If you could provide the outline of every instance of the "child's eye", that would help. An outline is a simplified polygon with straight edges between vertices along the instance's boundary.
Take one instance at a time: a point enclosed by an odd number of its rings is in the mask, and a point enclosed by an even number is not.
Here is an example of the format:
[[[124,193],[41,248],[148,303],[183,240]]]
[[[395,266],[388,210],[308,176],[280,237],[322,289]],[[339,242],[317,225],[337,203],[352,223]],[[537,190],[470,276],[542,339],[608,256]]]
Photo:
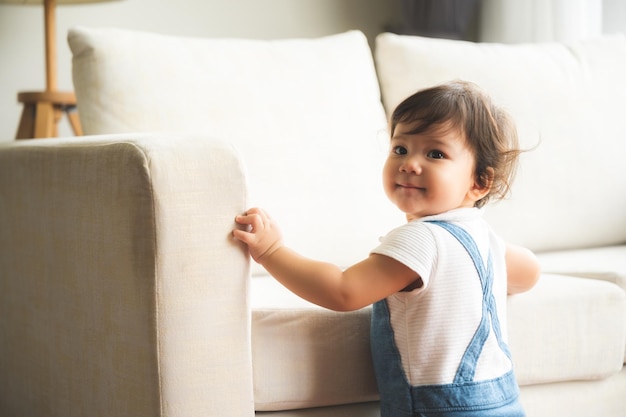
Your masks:
[[[397,145],[399,146],[394,146],[392,149],[392,153],[396,154],[397,155],[405,155],[407,154],[407,150],[405,147],[401,146]]]
[[[427,157],[434,159],[443,159],[445,158],[445,154],[442,152],[438,150],[433,150],[428,152]]]

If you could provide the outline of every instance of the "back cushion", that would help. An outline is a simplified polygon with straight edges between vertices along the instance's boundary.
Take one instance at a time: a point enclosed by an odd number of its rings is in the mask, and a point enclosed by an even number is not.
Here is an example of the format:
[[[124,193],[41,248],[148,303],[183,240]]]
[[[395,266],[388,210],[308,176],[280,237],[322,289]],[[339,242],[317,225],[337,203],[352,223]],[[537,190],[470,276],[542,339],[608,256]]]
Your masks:
[[[377,37],[376,60],[385,106],[389,113],[403,99],[417,90],[453,79],[465,79],[479,84],[501,105],[511,112],[516,121],[523,149],[533,149],[521,156],[521,164],[509,199],[489,206],[485,214],[494,228],[508,240],[526,245],[537,251],[604,245],[626,242],[626,127],[625,119],[626,85],[626,37],[614,36],[573,44],[524,44],[512,45],[477,43],[386,34]]]
[[[123,30],[75,28],[69,32],[69,42],[73,55],[73,75],[81,121],[86,134],[130,132],[202,132],[231,143],[239,150],[247,172],[249,188],[249,206],[262,205],[279,222],[289,244],[306,255],[345,265],[361,260],[377,243],[377,238],[402,221],[400,215],[387,201],[382,190],[380,175],[387,149],[386,123],[370,48],[364,35],[356,31],[316,39],[258,40],[186,38]]]

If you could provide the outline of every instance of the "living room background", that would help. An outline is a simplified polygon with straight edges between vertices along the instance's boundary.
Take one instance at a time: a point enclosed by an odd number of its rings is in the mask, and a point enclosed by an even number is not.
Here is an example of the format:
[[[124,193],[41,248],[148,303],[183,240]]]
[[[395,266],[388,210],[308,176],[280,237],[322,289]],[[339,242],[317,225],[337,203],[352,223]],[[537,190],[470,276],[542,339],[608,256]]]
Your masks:
[[[116,27],[186,36],[270,39],[297,37],[315,37],[356,29],[363,31],[371,42],[378,33],[397,28],[401,30],[406,12],[406,5],[412,0],[269,0],[262,2],[243,0],[228,2],[216,0],[125,0],[119,1],[57,7],[57,34],[58,86],[61,91],[72,91],[70,52],[65,37],[69,28],[79,25],[94,27]],[[0,106],[0,141],[13,140],[22,108],[16,99],[18,91],[36,91],[45,89],[45,71],[43,13],[43,6],[0,5]],[[626,0],[594,0],[554,1],[556,6],[578,7],[588,13],[589,7],[601,14],[601,32],[608,33],[619,31],[626,32]],[[497,24],[492,24],[490,33],[475,27],[476,41],[482,36],[490,41],[517,41],[499,29]],[[488,3],[492,12],[496,3],[510,9],[516,0],[483,0],[483,6]],[[530,17],[544,0],[529,0],[524,6]],[[64,118],[59,125],[59,136],[72,135]],[[493,13],[484,13],[478,17],[496,22]],[[572,13],[567,15],[568,20],[580,18],[580,14]],[[523,36],[530,37],[532,33],[519,31]]]

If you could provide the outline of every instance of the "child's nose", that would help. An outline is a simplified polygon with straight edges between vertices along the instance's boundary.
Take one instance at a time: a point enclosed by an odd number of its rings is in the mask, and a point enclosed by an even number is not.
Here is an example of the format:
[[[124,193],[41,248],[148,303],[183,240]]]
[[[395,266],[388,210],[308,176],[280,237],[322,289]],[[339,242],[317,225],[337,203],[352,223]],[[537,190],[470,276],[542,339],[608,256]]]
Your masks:
[[[422,167],[421,163],[417,157],[407,157],[403,162],[400,167],[401,172],[419,175],[422,173]]]

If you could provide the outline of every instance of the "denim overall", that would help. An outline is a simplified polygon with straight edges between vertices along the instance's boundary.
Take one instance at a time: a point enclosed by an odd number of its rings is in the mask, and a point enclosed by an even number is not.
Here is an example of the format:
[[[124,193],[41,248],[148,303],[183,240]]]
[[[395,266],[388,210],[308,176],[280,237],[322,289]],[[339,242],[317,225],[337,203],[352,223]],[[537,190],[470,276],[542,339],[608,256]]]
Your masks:
[[[499,345],[503,352],[510,358],[510,353],[507,346],[502,339],[495,301],[492,293],[493,271],[491,256],[485,266],[476,244],[469,234],[462,228],[451,223],[439,221],[430,221],[449,231],[465,248],[470,255],[480,277],[483,294],[482,319],[473,337],[462,358],[453,382],[449,384],[418,386],[410,386],[403,369],[400,354],[396,346],[388,308],[386,300],[379,301],[373,305],[371,336],[371,344],[375,370],[381,399],[381,417],[524,417],[525,413],[518,401],[519,390],[512,370],[498,378],[477,382],[473,381],[476,366],[484,344],[489,334],[491,325]]]

